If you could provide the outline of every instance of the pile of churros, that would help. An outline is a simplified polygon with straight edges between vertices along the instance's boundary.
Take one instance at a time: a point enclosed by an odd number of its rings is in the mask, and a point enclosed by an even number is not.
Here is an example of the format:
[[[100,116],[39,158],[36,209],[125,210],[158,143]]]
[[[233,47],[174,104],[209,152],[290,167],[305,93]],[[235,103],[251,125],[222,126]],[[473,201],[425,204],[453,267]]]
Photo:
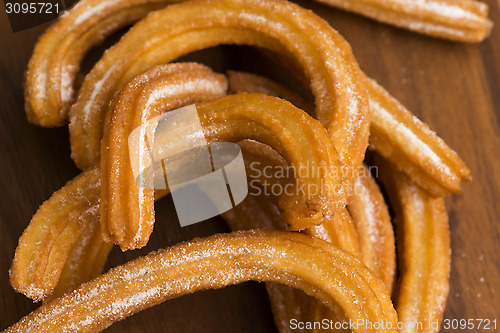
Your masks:
[[[438,332],[440,328],[429,325],[442,318],[449,287],[450,257],[450,236],[443,196],[460,192],[462,182],[471,180],[470,170],[451,148],[391,95],[361,71],[347,41],[317,14],[286,0],[83,0],[59,19],[38,40],[26,72],[25,97],[28,121],[47,128],[69,124],[72,158],[82,172],[42,204],[20,238],[10,272],[11,287],[43,305],[4,332],[98,332],[135,313],[172,298],[202,290],[219,288],[251,280],[265,282],[279,332],[291,332],[290,321],[312,322],[326,318],[337,324],[331,331],[378,332]],[[261,179],[260,185],[290,186],[307,190],[290,193],[249,195],[238,205],[222,215],[234,232],[178,244],[101,273],[114,244],[124,251],[146,246],[155,224],[154,203],[171,191],[139,187],[131,164],[128,139],[134,129],[169,111],[195,104],[207,142],[231,142],[240,145],[248,177],[265,174],[255,168],[310,168],[311,172]],[[492,27],[485,4],[471,0],[320,0],[324,3],[414,31],[461,42],[478,42],[487,37]],[[314,102],[267,78],[233,70],[222,75],[199,63],[170,63],[185,54],[222,44],[250,45],[265,49],[294,73],[314,95]],[[77,80],[84,55],[116,30],[134,24],[117,43],[108,49],[81,83]],[[364,161],[368,148],[381,177],[377,181]],[[371,323],[371,327],[347,325],[343,323]],[[318,193],[307,189],[320,187],[325,190]],[[421,327],[404,323],[422,323]]]

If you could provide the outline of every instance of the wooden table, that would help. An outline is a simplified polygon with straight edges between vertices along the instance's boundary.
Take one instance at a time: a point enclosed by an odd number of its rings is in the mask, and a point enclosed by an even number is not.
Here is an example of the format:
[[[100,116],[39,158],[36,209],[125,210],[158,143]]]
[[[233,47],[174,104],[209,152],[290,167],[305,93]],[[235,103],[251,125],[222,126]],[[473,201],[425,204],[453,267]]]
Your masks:
[[[500,262],[497,257],[500,252],[500,194],[500,21],[499,1],[489,0],[491,17],[497,24],[490,39],[478,45],[467,45],[438,40],[380,24],[367,19],[306,1],[300,3],[323,16],[349,41],[363,70],[377,80],[419,117],[429,124],[443,139],[461,155],[472,171],[474,181],[464,185],[463,195],[447,197],[453,248],[450,293],[445,315],[449,319],[500,319]],[[2,189],[0,207],[0,330],[7,327],[38,306],[23,296],[14,292],[9,284],[8,272],[18,239],[40,204],[79,172],[70,159],[67,128],[47,129],[36,127],[26,122],[23,101],[23,73],[35,42],[47,25],[12,34],[3,8],[0,14],[0,185]],[[110,332],[223,332],[276,332],[263,284],[252,282],[215,291],[202,292],[166,302],[112,326]],[[124,253],[114,249],[107,267],[115,266],[152,250],[196,237],[229,230],[220,218],[183,228],[178,227],[171,200],[165,199],[157,207],[157,224],[149,245],[143,250]],[[227,67],[262,69],[266,67],[248,56],[236,61],[233,53],[244,54],[237,47],[223,47],[207,52],[208,56],[220,60],[212,63],[218,71]],[[99,50],[87,59],[90,64],[99,54]]]

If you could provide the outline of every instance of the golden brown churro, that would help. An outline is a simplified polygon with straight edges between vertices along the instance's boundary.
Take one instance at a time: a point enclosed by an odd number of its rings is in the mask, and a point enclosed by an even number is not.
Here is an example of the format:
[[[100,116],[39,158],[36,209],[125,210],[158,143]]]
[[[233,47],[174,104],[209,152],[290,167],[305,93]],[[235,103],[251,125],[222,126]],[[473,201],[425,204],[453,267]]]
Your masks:
[[[217,235],[180,244],[135,260],[113,269],[92,281],[36,310],[9,328],[4,332],[45,332],[58,330],[87,331],[99,331],[132,314],[170,299],[204,289],[215,289],[251,280],[277,282],[299,288],[316,297],[326,304],[338,303],[351,320],[382,323],[395,328],[397,316],[383,283],[378,279],[355,257],[321,240],[295,233],[271,231],[250,231]],[[374,331],[395,332],[392,328]],[[362,326],[357,332],[366,331]]]
[[[343,249],[356,254],[361,250],[360,257],[364,263],[377,275],[381,277],[388,290],[391,292],[395,273],[395,251],[394,236],[389,214],[383,198],[368,169],[364,168],[360,172],[350,197],[348,207],[355,220],[356,231],[349,231],[353,224],[346,210],[339,210],[332,221],[326,221],[320,225],[308,228],[304,231],[310,235],[323,239]],[[343,313],[337,309],[333,313],[322,305],[310,300],[299,292],[285,286],[272,284],[267,287],[276,323],[280,332],[290,332],[290,320],[295,319],[303,322],[314,321],[318,322],[325,318],[337,322],[345,320]],[[233,230],[242,230],[251,228],[284,230],[285,224],[279,216],[279,212],[272,196],[266,196],[263,191],[257,195],[250,195],[240,204],[230,211],[222,214]],[[284,162],[277,153],[259,143],[244,140],[240,145],[244,154],[250,182],[258,179],[257,184],[262,184],[265,180],[269,182],[278,181],[268,178],[263,180],[256,177],[269,167],[267,171],[268,175],[281,174],[270,170],[280,170]],[[358,248],[357,234],[361,243]],[[288,179],[281,179],[285,184]]]
[[[470,172],[466,165],[452,149],[424,123],[415,116],[385,90],[373,80],[366,76],[370,106],[370,146],[404,172],[416,183],[434,196],[440,196],[461,191],[461,181],[471,181]],[[295,93],[269,80],[252,74],[239,72],[228,72],[229,91],[233,93],[244,92],[264,92],[271,95],[281,97],[304,106],[303,110],[310,110],[308,103]]]
[[[400,276],[397,285],[396,307],[398,312],[400,322],[409,324],[398,331],[405,333],[416,332],[439,332],[439,328],[433,329],[430,323],[441,322],[449,289],[450,260],[451,252],[448,219],[443,198],[433,198],[412,182],[403,174],[387,163],[379,159],[378,163],[383,166],[381,170],[381,176],[396,212],[395,220],[398,227],[397,237],[398,245]],[[411,326],[411,323],[417,323],[422,326]]]
[[[442,318],[447,292],[450,267],[449,232],[443,198],[433,197],[459,192],[462,181],[470,179],[470,172],[457,155],[432,131],[360,70],[348,43],[321,18],[291,2],[280,0],[196,0],[159,9],[176,0],[83,0],[40,38],[27,68],[25,95],[29,121],[44,126],[63,125],[75,95],[75,78],[85,53],[110,33],[155,11],[131,28],[118,43],[109,49],[86,77],[69,114],[72,157],[80,168],[87,170],[59,190],[40,207],[20,239],[10,274],[12,286],[32,299],[50,301],[5,331],[99,331],[124,318],[168,299],[205,289],[213,289],[250,280],[266,281],[277,326],[282,333],[289,332],[291,319],[307,322],[355,322],[354,332],[395,332],[398,319],[389,296],[393,286],[395,271],[394,237],[388,210],[377,184],[362,165],[370,134],[370,146],[394,165],[381,161],[384,180],[396,213],[400,273],[396,300],[403,332],[430,331],[405,325],[416,322],[425,327]],[[125,250],[145,246],[154,226],[154,201],[170,192],[137,184],[133,147],[129,137],[137,132],[142,162],[150,158],[148,131],[135,131],[167,111],[194,104],[202,129],[189,137],[206,141],[239,143],[244,159],[251,193],[240,205],[222,215],[234,230],[261,228],[275,231],[245,231],[199,239],[177,245],[120,266],[99,277],[112,246],[111,240]],[[484,38],[492,27],[486,16],[487,6],[464,0],[415,0],[403,7],[403,0],[320,0],[379,20],[440,37],[471,42]],[[296,94],[267,79],[246,73],[228,72],[229,80],[203,65],[191,63],[165,64],[183,55],[221,44],[242,44],[260,47],[286,62],[297,75],[303,76],[315,99],[315,107]],[[178,128],[185,129],[180,121],[161,137],[166,140]],[[272,169],[294,169],[292,175],[280,176]],[[279,194],[264,194],[266,187],[286,189]],[[179,152],[187,143],[180,139],[172,144]],[[317,121],[293,104],[318,117]]]
[[[57,192],[41,206],[20,238],[13,263],[10,272],[10,282],[14,289],[37,301],[42,299],[52,292],[59,280],[59,276],[71,254],[78,252],[77,247],[84,249],[89,248],[93,263],[89,268],[81,271],[78,276],[85,281],[100,274],[107,258],[106,250],[110,247],[91,235],[100,229],[94,225],[99,219],[99,197],[100,185],[98,168],[94,168],[77,177]],[[75,287],[79,281],[72,281],[68,283]],[[84,261],[79,258],[77,267]],[[68,265],[68,269],[75,269],[79,268]]]
[[[365,168],[360,171],[349,199],[349,208],[354,219],[360,244],[359,248],[361,252],[360,257],[366,265],[374,271],[384,282],[389,291],[392,289],[395,272],[395,253],[394,234],[386,205],[378,187],[370,175],[370,171]],[[323,306],[309,300],[298,292],[284,286],[272,285],[267,287],[273,309],[276,324],[281,332],[290,332],[290,319],[296,319],[303,322],[312,321],[320,321],[326,318],[336,322],[346,320],[340,310],[332,312]],[[253,74],[230,71],[228,75],[229,89],[230,93],[249,92],[263,92],[271,95],[278,96],[302,105],[304,109],[308,108],[309,103],[293,92],[270,80]],[[352,235],[354,232],[339,232],[339,230],[349,230],[333,223],[319,225],[306,229],[307,233],[330,242],[353,253],[358,253],[358,247],[351,247],[342,239],[343,235]],[[260,211],[260,207],[253,198],[254,206],[247,199],[232,211],[243,211],[237,217],[224,215],[231,225],[235,223],[241,225],[241,220],[245,221],[245,215],[253,217],[252,212]],[[252,144],[247,144],[247,148],[253,151],[253,160],[257,160],[264,165],[272,165],[276,167],[277,162],[265,162],[266,158],[272,160],[272,154],[264,153],[262,157],[258,157],[260,151],[265,152],[264,148],[252,147]],[[339,213],[336,217],[337,222],[350,217],[346,214]],[[261,214],[257,220],[265,221],[266,217]],[[261,206],[270,206],[261,200]],[[265,208],[266,213],[273,211]]]
[[[138,126],[145,125],[146,121],[159,115],[163,112],[183,106],[224,96],[227,89],[227,83],[224,76],[213,72],[204,65],[189,63],[160,65],[131,80],[117,96],[113,102],[104,127],[101,166],[101,222],[103,235],[106,240],[112,240],[125,249],[145,246],[154,226],[154,189],[142,188],[137,185],[131,166],[129,151],[128,138],[131,132]],[[127,200],[124,200],[123,191],[127,193]]]
[[[361,252],[361,258],[366,265],[380,276],[390,291],[392,288],[395,269],[395,255],[394,234],[389,214],[382,195],[377,185],[371,176],[369,170],[364,167],[359,171],[359,175],[350,194],[348,208],[354,220],[354,224],[358,234]],[[294,92],[266,78],[253,74],[241,72],[232,71],[228,73],[229,93],[254,92],[261,92],[274,96],[278,96],[293,102],[297,105],[302,105],[305,110],[310,108],[310,104]],[[328,241],[352,253],[357,253],[353,247],[340,245],[346,243],[334,238],[351,233],[337,232],[333,224],[322,224],[308,229],[308,233]],[[264,148],[248,142],[246,146],[247,151],[253,151],[252,160],[256,160],[265,165],[277,165],[276,159],[271,152],[265,152]],[[371,112],[377,115],[371,119],[371,127],[379,128],[378,124],[384,117],[384,112],[389,113],[383,108],[371,108]],[[386,126],[383,130],[379,130],[375,133],[371,133],[371,139],[374,135],[379,137],[386,133],[399,137],[402,131]],[[381,95],[380,99],[384,101],[391,100],[387,93],[383,94],[380,90],[370,91],[371,99]],[[410,114],[395,102],[389,110],[395,109],[404,115]],[[428,130],[429,135],[434,141],[443,142]],[[451,158],[459,158],[454,154],[446,153]],[[405,145],[399,145],[400,150],[407,149]],[[340,218],[346,214],[338,214],[336,218]],[[371,81],[373,87],[377,87],[375,82]],[[414,122],[420,125],[420,121]],[[422,154],[415,154],[416,157]]]
[[[305,206],[306,213],[312,211],[328,220],[336,210],[345,206],[348,185],[341,175],[334,171],[342,169],[336,152],[325,129],[314,119],[284,100],[260,94],[236,94],[196,105],[201,124],[205,132],[197,134],[209,141],[235,142],[249,138],[264,142],[272,146],[298,170],[307,171],[298,173],[297,183],[304,188],[304,194],[297,193],[292,199],[287,199],[290,195],[282,196],[282,208],[286,211],[291,200]],[[124,250],[142,247],[147,243],[154,223],[153,191],[138,188],[129,159],[128,137],[134,128],[145,125],[146,121],[160,115],[162,110],[158,108],[134,107],[135,99],[131,93],[147,88],[136,89],[136,83],[133,79],[122,92],[111,110],[109,125],[109,134],[104,136],[102,150],[104,154],[101,162],[103,191],[102,193],[101,222],[105,239],[112,240]],[[310,218],[305,214],[306,223],[294,216],[286,220],[295,228],[304,228],[313,223],[321,223],[320,217]],[[148,89],[143,93],[142,100],[149,100],[155,93],[159,85],[153,85],[155,89]],[[122,189],[130,189],[129,200],[123,202]],[[146,141],[146,132],[141,139]]]
[[[399,170],[403,171],[416,183],[434,196],[442,196],[451,193],[460,193],[462,181],[471,180],[470,171],[457,154],[424,123],[413,115],[379,85],[373,80],[366,78],[370,99],[370,113],[371,117],[370,132],[370,145],[381,155],[396,165]]]
[[[68,119],[68,111],[75,98],[74,83],[84,56],[92,47],[102,42],[105,38],[121,28],[139,20],[151,11],[163,7],[169,3],[180,2],[173,0],[126,0],[114,1],[92,0],[80,0],[77,5],[64,15],[44,33],[38,41],[31,57],[26,74],[25,91],[25,104],[28,120],[34,124],[51,127],[64,125]]]
[[[102,134],[102,121],[112,96],[131,78],[155,65],[171,61],[189,52],[225,43],[253,45],[291,55],[300,63],[311,82],[311,88],[316,99],[316,116],[330,132],[341,161],[348,171],[361,165],[368,142],[367,99],[359,68],[347,42],[323,20],[316,15],[290,2],[277,0],[234,0],[212,1],[203,0],[173,5],[153,13],[130,29],[119,42],[107,51],[83,82],[77,101],[72,108],[70,129],[73,158],[81,168],[89,167],[98,161],[100,141]],[[311,28],[317,32],[313,37],[310,33]]]
[[[100,274],[112,245],[104,243],[101,238],[101,231],[99,225],[100,217],[101,169],[97,167],[82,174],[67,184],[42,205],[35,215],[19,241],[11,271],[11,284],[15,289],[36,301],[61,294]],[[199,64],[170,64],[153,70],[149,74],[170,78],[172,84],[175,80],[176,98],[163,97],[164,109],[175,107],[224,95],[226,88],[225,79]]]
[[[476,43],[481,41],[490,35],[493,24],[488,18],[488,5],[482,2],[467,0],[314,0],[322,3],[366,16],[381,22],[432,36],[461,42]]]
[[[121,0],[117,1],[81,0],[78,4],[60,19],[44,33],[37,43],[27,70],[25,89],[26,110],[28,118],[31,122],[43,126],[60,126],[66,122],[69,108],[74,98],[74,81],[85,53],[115,31],[142,18],[151,11],[179,1],[173,0]],[[337,0],[316,0],[326,4],[361,14],[380,21],[433,36],[468,42],[478,42],[488,36],[493,23],[487,19],[488,6],[484,3],[464,0],[442,0],[420,1],[386,0],[341,1]]]
[[[352,192],[350,196],[347,208],[352,217],[360,241],[360,257],[364,264],[372,270],[384,283],[390,293],[392,290],[396,268],[395,246],[394,233],[390,216],[382,194],[374,179],[367,168],[363,166],[363,171],[360,171],[360,175],[356,181]]]

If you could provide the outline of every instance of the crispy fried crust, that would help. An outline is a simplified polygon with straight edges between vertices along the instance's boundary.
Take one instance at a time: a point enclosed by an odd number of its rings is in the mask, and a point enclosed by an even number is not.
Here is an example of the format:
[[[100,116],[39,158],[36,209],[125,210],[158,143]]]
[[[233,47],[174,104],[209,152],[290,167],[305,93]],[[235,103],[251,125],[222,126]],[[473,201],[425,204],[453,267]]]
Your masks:
[[[97,162],[102,132],[102,121],[113,95],[134,76],[156,65],[168,62],[190,52],[221,44],[247,44],[287,54],[294,57],[302,67],[310,81],[310,86],[316,99],[316,115],[330,133],[341,160],[347,171],[360,165],[368,143],[368,102],[359,67],[347,42],[323,20],[316,15],[290,2],[278,0],[230,0],[214,1],[203,0],[173,5],[153,13],[130,29],[119,42],[109,49],[86,77],[70,114],[70,133],[73,159],[82,168],[87,168]],[[311,28],[318,32],[310,35]]]
[[[434,198],[416,185],[406,176],[381,159],[376,162],[382,166],[381,175],[396,214],[395,220],[397,227],[397,238],[399,258],[399,268],[400,276],[397,282],[397,290],[395,302],[399,317],[399,321],[405,323],[422,323],[422,332],[439,332],[439,329],[433,330],[430,324],[437,321],[441,322],[449,289],[449,281],[451,253],[448,219],[443,198]],[[406,327],[399,332],[411,333],[419,327]]]
[[[397,316],[383,283],[377,278],[355,257],[319,239],[296,233],[273,231],[249,231],[217,235],[180,244],[135,260],[115,268],[75,290],[39,308],[9,328],[4,332],[45,332],[59,330],[97,332],[108,327],[114,322],[169,299],[204,289],[215,289],[251,280],[276,282],[299,288],[316,297],[326,304],[338,303],[351,320],[363,319],[372,322],[388,322],[395,327]],[[379,330],[387,333],[394,330]]]
[[[433,0],[419,1],[397,0],[314,0],[330,6],[339,8],[369,17],[378,21],[431,36],[462,42],[475,43],[482,41],[490,35],[493,23],[488,17],[488,5],[484,2],[465,0]]]

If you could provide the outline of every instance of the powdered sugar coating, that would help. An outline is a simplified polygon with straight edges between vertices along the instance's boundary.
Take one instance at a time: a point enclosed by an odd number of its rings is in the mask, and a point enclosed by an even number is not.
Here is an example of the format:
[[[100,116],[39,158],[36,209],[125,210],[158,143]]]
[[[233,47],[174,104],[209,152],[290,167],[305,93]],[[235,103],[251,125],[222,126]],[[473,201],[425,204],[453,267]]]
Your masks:
[[[368,237],[372,244],[376,244],[379,238],[378,228],[377,227],[377,222],[375,218],[375,208],[373,200],[375,200],[371,196],[369,191],[366,189],[360,192],[359,194],[362,198],[364,205],[364,214],[366,218],[366,222],[364,225],[367,231]],[[356,181],[354,186],[362,187],[360,177]]]
[[[461,20],[465,20],[470,19],[477,20],[482,18],[470,11],[463,8],[457,5],[437,0],[413,0],[406,3],[409,8],[413,8],[416,10],[423,10],[427,11],[432,12],[438,15],[442,15],[452,19]]]
[[[399,141],[398,144],[405,147],[409,154],[416,156],[421,156],[426,159],[441,171],[451,178],[456,177],[450,169],[437,154],[433,151],[431,147],[424,142],[410,129],[394,118],[394,116],[378,103],[375,99],[370,99],[370,108],[376,109],[376,112],[372,112],[372,116],[380,119],[379,124],[385,124],[386,127],[392,129],[400,135],[394,135],[393,138]]]
[[[84,22],[100,13],[104,10],[116,4],[116,1],[104,1],[99,3],[95,6],[91,7],[88,8],[75,18],[74,25],[78,26]],[[77,6],[80,4],[79,2]],[[76,6],[75,9],[77,8]]]
[[[396,315],[383,288],[364,266],[355,258],[308,236],[282,232],[267,232],[249,231],[210,237],[174,246],[170,249],[151,254],[114,269],[74,291],[40,308],[5,331],[43,332],[56,330],[68,332],[84,329],[97,331],[144,308],[152,306],[167,299],[202,289],[223,287],[230,284],[239,283],[252,279],[259,281],[276,281],[300,288],[328,303],[336,299],[352,318],[368,318],[373,321],[396,321]],[[371,296],[375,295],[381,302],[369,303],[360,302],[353,306],[352,299],[362,299],[367,290]],[[327,265],[330,260],[342,262],[340,267]]]

